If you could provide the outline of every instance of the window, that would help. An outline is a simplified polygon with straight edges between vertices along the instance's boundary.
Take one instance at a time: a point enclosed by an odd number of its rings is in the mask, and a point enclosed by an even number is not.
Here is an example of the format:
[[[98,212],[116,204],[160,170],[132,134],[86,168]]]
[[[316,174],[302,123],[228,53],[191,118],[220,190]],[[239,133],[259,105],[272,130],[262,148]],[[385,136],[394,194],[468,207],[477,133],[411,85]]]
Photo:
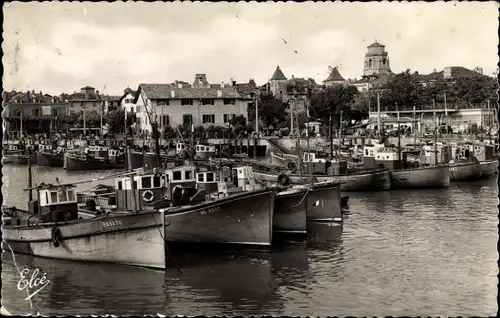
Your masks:
[[[184,115],[183,118],[183,123],[186,127],[186,125],[191,125],[193,122],[192,115]]]
[[[118,190],[122,190],[122,181],[119,181],[118,184],[117,188]]]
[[[58,192],[59,203],[60,202],[66,202],[67,200],[67,195],[66,191],[62,190]]]
[[[207,173],[207,182],[213,182],[214,180],[214,173]]]
[[[136,189],[137,191],[138,187],[138,182],[134,180],[134,189]]]
[[[234,105],[235,103],[235,99],[224,99],[224,105]]]
[[[18,117],[21,117],[23,115],[23,111],[22,110],[18,110],[16,113],[17,118]]]
[[[96,102],[93,102],[92,105],[94,107],[98,106],[97,105]]]
[[[75,195],[73,190],[68,190],[68,201],[75,201]]]
[[[48,192],[45,192],[46,203],[48,206],[49,202],[49,199]]]
[[[201,174],[198,174],[198,182],[203,182],[204,180],[204,179],[203,175],[204,177],[203,173],[199,173]]]
[[[157,188],[161,187],[161,180],[160,176],[154,176],[153,179],[153,187]]]
[[[81,105],[82,108],[84,106],[84,102],[82,100]]]
[[[151,177],[142,177],[142,188],[151,188]]]
[[[57,192],[55,191],[51,192],[50,191],[51,197],[51,203],[57,203]]]
[[[235,119],[235,114],[224,114],[223,117],[223,122],[226,123],[230,122],[234,117]]]
[[[214,99],[202,99],[202,105],[214,105]]]
[[[169,100],[167,99],[159,99],[158,98],[157,103],[158,106],[169,105]]]
[[[32,115],[35,116],[40,116],[40,110],[38,109],[33,109],[32,111]]]
[[[163,115],[161,121],[162,119],[162,123],[163,127],[171,125],[169,123],[169,116],[167,115]]]
[[[177,180],[182,180],[182,175],[181,171],[174,171],[173,174],[173,180],[179,181]]]
[[[181,99],[181,105],[193,105],[193,99]]]
[[[206,123],[215,123],[215,115],[213,114],[204,114],[202,118],[202,122],[205,124]]]
[[[192,171],[188,170],[190,171],[185,171],[185,178],[186,180],[190,180],[192,177]]]
[[[131,113],[134,113],[134,107],[131,107],[130,110]]]
[[[58,110],[56,109],[52,109],[52,116],[58,116]]]
[[[138,114],[141,110],[140,106],[136,106],[136,111]]]

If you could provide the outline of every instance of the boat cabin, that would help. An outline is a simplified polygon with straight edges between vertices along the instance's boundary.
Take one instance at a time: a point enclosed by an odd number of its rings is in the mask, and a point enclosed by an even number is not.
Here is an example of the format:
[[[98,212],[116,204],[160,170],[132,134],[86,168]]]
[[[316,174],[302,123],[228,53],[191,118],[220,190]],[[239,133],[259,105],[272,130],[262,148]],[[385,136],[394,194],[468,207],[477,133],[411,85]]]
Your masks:
[[[37,194],[37,200],[29,201],[29,212],[37,215],[41,222],[60,222],[78,219],[78,208],[77,197],[75,191],[75,186],[71,185],[59,186],[61,185],[40,184],[36,190]]]
[[[136,206],[138,210],[143,206],[153,206],[159,200],[166,198],[171,201],[174,197],[174,193],[178,188],[181,192],[183,188],[189,188],[194,189],[196,184],[195,174],[197,169],[193,166],[181,166],[161,172],[159,168],[157,173],[147,174],[142,174],[140,170],[133,176],[127,176],[115,179],[116,194],[117,210],[133,210],[132,179],[133,178],[134,182]]]
[[[469,144],[465,145],[469,148],[469,151],[480,161],[485,161],[489,160],[494,159],[495,148],[494,145],[490,144],[482,143],[475,143],[473,144]]]
[[[216,152],[216,150],[215,146],[198,144],[195,148],[196,152],[196,156],[202,159],[207,159],[214,156]]]
[[[424,162],[430,165],[434,165],[442,163],[448,163],[452,158],[451,149],[452,149],[450,145],[445,144],[438,142],[435,147],[433,144],[427,144],[422,147],[424,154]],[[437,163],[436,161],[435,150],[437,153]]]
[[[218,192],[219,188],[218,183],[222,182],[225,183],[231,181],[231,170],[227,167],[222,167],[222,171],[212,171],[198,172],[196,175],[197,184],[196,185],[198,189],[203,190],[209,193],[212,192]]]
[[[253,191],[261,188],[260,184],[256,184],[254,176],[252,166],[243,166],[237,167],[232,169],[232,176],[233,184],[237,187],[244,191]]]
[[[38,150],[41,152],[52,152],[53,148],[53,146],[52,145],[44,144],[39,144],[38,146]]]
[[[343,160],[333,159],[329,159],[327,154],[323,154],[318,152],[304,152],[303,156],[304,170],[305,173],[311,173],[311,168],[313,174],[332,175],[347,174],[347,161]]]
[[[185,151],[187,150],[186,145],[183,143],[178,142],[177,144],[176,142],[176,154],[180,155],[181,154]]]

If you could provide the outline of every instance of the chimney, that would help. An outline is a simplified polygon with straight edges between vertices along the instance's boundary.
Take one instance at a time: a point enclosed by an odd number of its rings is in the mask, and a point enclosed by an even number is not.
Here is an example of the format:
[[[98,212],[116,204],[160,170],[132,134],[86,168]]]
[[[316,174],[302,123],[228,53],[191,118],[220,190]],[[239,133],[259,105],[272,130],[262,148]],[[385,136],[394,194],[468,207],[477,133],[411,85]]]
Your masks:
[[[217,90],[217,97],[220,98],[222,97],[222,90],[218,89],[220,90]]]
[[[175,96],[175,90],[171,90],[171,98],[174,98]]]

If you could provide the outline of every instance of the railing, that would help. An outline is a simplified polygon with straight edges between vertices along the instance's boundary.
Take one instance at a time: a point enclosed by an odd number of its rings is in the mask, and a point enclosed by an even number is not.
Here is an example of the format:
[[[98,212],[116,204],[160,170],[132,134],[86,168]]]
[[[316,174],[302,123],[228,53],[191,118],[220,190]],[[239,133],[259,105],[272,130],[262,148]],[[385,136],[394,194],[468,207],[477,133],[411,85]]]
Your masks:
[[[447,103],[445,108],[445,103],[436,103],[436,108],[435,106],[436,111],[444,111],[446,110],[451,111],[455,111],[465,109],[489,109],[486,103],[477,104],[463,103]],[[434,111],[434,105],[419,105],[414,107],[416,112],[427,111]],[[395,104],[390,106],[381,106],[380,109],[381,112],[396,112],[396,108]],[[398,106],[398,112],[413,112],[413,106]],[[369,112],[377,112],[377,107],[370,106]],[[497,106],[495,105],[490,105],[490,108],[493,109]]]

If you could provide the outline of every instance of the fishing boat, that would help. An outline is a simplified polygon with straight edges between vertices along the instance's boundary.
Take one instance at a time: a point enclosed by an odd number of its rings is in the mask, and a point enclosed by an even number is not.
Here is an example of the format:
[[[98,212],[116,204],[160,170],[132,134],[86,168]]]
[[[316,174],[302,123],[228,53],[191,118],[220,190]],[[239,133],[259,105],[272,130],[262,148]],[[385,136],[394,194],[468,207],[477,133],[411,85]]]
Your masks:
[[[57,147],[56,149],[51,145],[47,145],[41,144],[38,146],[37,159],[37,165],[41,166],[58,167],[63,167],[64,163],[64,157],[65,149],[62,147]]]
[[[480,180],[482,173],[482,168],[480,163],[474,155],[474,150],[471,151],[469,147],[464,145],[455,145],[451,147],[452,158],[449,162],[451,177],[451,181],[471,181]]]
[[[130,178],[125,177],[116,179],[115,184],[117,191],[117,211],[130,207],[135,201],[140,205],[139,210],[159,211],[165,214],[165,219],[169,226],[167,241],[174,243],[203,243],[218,244],[268,246],[272,243],[272,228],[274,205],[274,189],[268,188],[261,188],[249,179],[246,167],[234,168],[232,177],[225,177],[219,173],[211,172],[203,172],[197,173],[195,165],[184,165],[153,174],[137,175],[133,177],[137,194],[134,199]]]
[[[32,145],[27,146],[22,143],[14,143],[12,144],[8,144],[4,145],[4,149],[2,149],[2,161],[1,159],[2,164],[7,164],[26,165],[30,159],[32,163],[36,163],[37,159],[36,156],[36,152],[32,151],[29,155],[28,152],[28,148],[34,149]]]
[[[495,154],[495,147],[493,144],[485,143],[465,143],[464,145],[468,147],[470,152],[472,152],[475,158],[478,160],[481,167],[481,178],[489,178],[495,175],[498,171],[498,158]]]
[[[88,146],[83,154],[77,153],[66,152],[64,156],[64,168],[68,171],[93,170],[112,169],[119,169],[124,167],[124,154],[120,150],[101,146]]]
[[[92,218],[82,219],[78,217],[78,205],[74,184],[42,184],[34,188],[29,187],[28,211],[12,207],[2,209],[4,225],[2,229],[3,242],[1,247],[6,251],[50,258],[83,261],[105,262],[157,268],[166,268],[165,240],[165,220],[161,213],[144,212],[113,214],[101,214]],[[36,191],[36,199],[32,200],[32,190]]]
[[[373,168],[365,169],[357,168],[349,169],[345,160],[329,159],[319,153],[311,152],[304,152],[303,157],[304,167],[303,172],[306,174],[310,169],[314,170],[312,174],[315,180],[322,182],[327,182],[329,181],[341,184],[341,191],[373,191],[388,190],[390,187],[390,178],[388,169]],[[257,178],[261,179],[268,182],[276,182],[279,173],[275,172],[276,167],[271,165],[261,164],[255,163],[258,169],[255,173]],[[289,175],[292,184],[300,184],[303,180],[297,172],[297,163],[284,159],[288,164],[283,167],[289,169],[293,172]],[[281,156],[274,154],[275,158]]]
[[[449,187],[450,181],[450,173],[448,165],[426,165],[422,164],[418,161],[408,161],[407,156],[405,151],[399,151],[394,147],[380,144],[365,145],[365,155],[367,151],[374,156],[364,156],[364,167],[374,167],[381,166],[389,170],[391,181],[391,189],[426,188],[445,188]]]
[[[195,146],[195,157],[199,159],[206,160],[215,156],[216,150],[215,146],[211,145],[207,145],[199,144]]]

